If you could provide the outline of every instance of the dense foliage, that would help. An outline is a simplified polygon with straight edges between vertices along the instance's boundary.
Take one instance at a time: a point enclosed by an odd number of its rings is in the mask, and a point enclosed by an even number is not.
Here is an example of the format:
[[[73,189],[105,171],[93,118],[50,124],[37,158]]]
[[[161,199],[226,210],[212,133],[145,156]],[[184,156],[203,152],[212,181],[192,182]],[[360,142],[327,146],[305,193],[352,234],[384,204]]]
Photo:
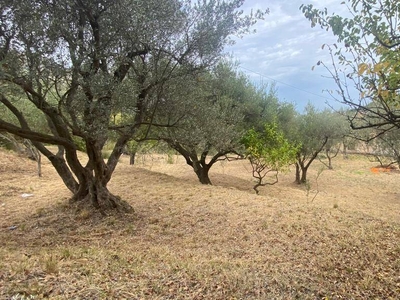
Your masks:
[[[107,190],[107,186],[125,146],[138,132],[141,127],[149,125],[161,99],[159,95],[170,80],[198,74],[215,64],[222,56],[224,46],[231,42],[230,36],[248,33],[255,21],[264,15],[260,11],[246,16],[240,10],[243,0],[219,1],[201,1],[169,0],[163,1],[109,0],[70,0],[61,2],[42,0],[4,0],[0,6],[0,104],[12,118],[0,118],[0,129],[25,138],[31,139],[40,152],[50,160],[67,187],[74,193],[73,200],[80,200],[103,210],[110,208],[126,208],[125,204]],[[103,160],[103,147],[111,136],[114,140],[113,149],[107,161]],[[89,161],[85,164],[79,160],[77,152],[83,140]],[[28,116],[25,107],[35,110],[35,116],[42,120],[38,128]],[[116,124],[111,119],[121,111],[128,116]],[[52,152],[43,143],[58,145],[58,151]]]
[[[287,169],[289,165],[294,163],[300,147],[289,142],[279,130],[276,123],[265,124],[263,131],[259,132],[254,129],[250,129],[242,138],[242,142],[246,149],[245,152],[252,166],[252,170],[253,176],[256,180],[256,184],[253,188],[258,195],[259,191],[257,187],[274,184],[278,182],[278,173]],[[267,176],[269,177],[267,181],[265,181]]]

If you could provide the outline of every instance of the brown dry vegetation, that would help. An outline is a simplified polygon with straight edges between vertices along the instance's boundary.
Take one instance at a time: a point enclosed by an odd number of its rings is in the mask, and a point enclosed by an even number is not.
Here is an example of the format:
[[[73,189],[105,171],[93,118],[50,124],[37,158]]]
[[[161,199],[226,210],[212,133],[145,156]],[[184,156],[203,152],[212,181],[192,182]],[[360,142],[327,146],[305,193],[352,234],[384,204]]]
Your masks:
[[[317,173],[322,166],[318,161],[308,175],[311,181],[308,189],[294,184],[294,175],[290,173],[283,176],[277,185],[262,188],[259,197],[253,193],[250,168],[245,161],[223,162],[210,171],[214,186],[201,186],[190,168],[174,156],[172,165],[167,163],[167,157],[154,155],[139,158],[137,166],[129,166],[127,157],[123,157],[109,187],[135,208],[135,214],[100,217],[90,211],[76,209],[68,204],[69,193],[48,163],[43,164],[43,178],[36,177],[36,163],[5,152],[0,153],[0,299],[24,299],[23,296],[33,295],[35,299],[49,298],[54,299],[400,299],[400,173],[371,173],[370,168],[375,165],[362,157],[353,157],[347,160],[340,158],[334,161],[335,170],[322,172],[316,182]],[[21,193],[32,193],[32,197],[22,198]]]

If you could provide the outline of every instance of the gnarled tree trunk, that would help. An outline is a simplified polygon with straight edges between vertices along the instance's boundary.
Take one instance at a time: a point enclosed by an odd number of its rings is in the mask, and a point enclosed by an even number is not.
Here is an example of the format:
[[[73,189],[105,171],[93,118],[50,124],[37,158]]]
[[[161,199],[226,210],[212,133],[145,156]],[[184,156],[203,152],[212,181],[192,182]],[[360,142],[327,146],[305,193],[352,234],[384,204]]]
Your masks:
[[[308,168],[310,164],[305,165],[304,162],[300,161],[297,161],[296,164],[296,183],[301,184],[303,184],[307,182],[307,174]]]
[[[307,155],[306,153],[298,153],[297,157],[296,168],[296,183],[301,184],[303,184],[307,182],[307,173],[308,169],[312,163],[314,161],[325,146],[328,140],[328,137],[325,137],[324,141],[321,144],[319,148],[318,148],[313,152]]]
[[[73,194],[71,201],[85,207],[97,209],[103,214],[107,211],[112,210],[116,210],[124,212],[130,212],[134,210],[128,203],[120,199],[120,197],[114,195],[108,190],[107,185],[115,168],[122,151],[124,141],[122,138],[116,145],[106,164],[101,155],[102,144],[96,141],[88,142],[86,146],[88,150],[88,155],[89,159],[86,165],[82,166],[77,156],[76,150],[72,148],[59,147],[57,154],[54,154],[40,143],[34,142],[39,151],[48,158],[67,187]]]
[[[85,206],[92,207],[99,210],[103,213],[110,210],[116,210],[126,212],[133,211],[132,207],[126,202],[119,197],[111,193],[107,188],[107,184],[87,171],[83,181],[79,183],[79,188],[74,194],[71,200],[73,202],[79,202]]]
[[[201,184],[206,184],[210,185],[212,184],[210,179],[209,176],[209,171],[210,167],[207,165],[203,165],[200,161],[199,163],[198,161],[193,163],[193,168]]]
[[[185,158],[187,164],[192,167],[200,182],[200,183],[204,184],[211,185],[212,183],[209,177],[209,171],[214,164],[223,157],[229,153],[234,153],[233,150],[221,152],[218,152],[211,157],[207,163],[207,157],[209,153],[210,146],[206,145],[203,151],[198,155],[195,149],[189,147],[187,148],[183,145],[171,139],[163,138],[168,144]]]

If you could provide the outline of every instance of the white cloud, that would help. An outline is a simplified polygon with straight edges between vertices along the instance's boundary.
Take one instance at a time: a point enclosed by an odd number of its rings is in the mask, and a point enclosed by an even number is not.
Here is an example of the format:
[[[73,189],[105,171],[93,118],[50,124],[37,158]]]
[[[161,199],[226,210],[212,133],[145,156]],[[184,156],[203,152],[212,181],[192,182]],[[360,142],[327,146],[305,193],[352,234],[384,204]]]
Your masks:
[[[313,72],[311,68],[318,60],[329,61],[329,52],[321,49],[321,45],[325,43],[330,44],[335,43],[336,39],[331,32],[327,32],[319,28],[311,28],[310,22],[304,17],[299,8],[304,1],[313,4],[319,8],[329,7],[328,11],[333,11],[341,13],[347,8],[340,4],[343,0],[325,0],[321,1],[313,0],[306,1],[300,0],[273,0],[266,2],[259,0],[248,0],[245,5],[245,11],[252,9],[263,9],[270,8],[270,14],[266,16],[264,21],[260,21],[256,26],[257,33],[236,40],[236,45],[225,49],[240,61],[242,67],[251,71],[246,71],[253,80],[260,80],[260,74],[265,75],[264,82],[273,79],[278,80],[279,95],[289,101],[296,101],[300,108],[310,100],[320,107],[326,100],[327,94],[322,93],[322,89],[335,89],[334,82],[321,77],[328,74],[323,68],[317,68]],[[310,92],[309,94],[293,88],[293,86]],[[320,97],[312,94],[322,95]]]

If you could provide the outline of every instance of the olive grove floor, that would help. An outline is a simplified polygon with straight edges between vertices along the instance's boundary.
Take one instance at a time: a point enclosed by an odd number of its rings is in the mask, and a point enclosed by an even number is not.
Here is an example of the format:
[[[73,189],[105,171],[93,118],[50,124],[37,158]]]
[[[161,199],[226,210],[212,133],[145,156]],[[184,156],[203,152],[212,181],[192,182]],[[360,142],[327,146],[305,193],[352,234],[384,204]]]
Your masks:
[[[325,170],[317,160],[310,170],[308,187],[295,185],[293,170],[281,176],[278,184],[261,188],[260,196],[253,193],[250,167],[246,161],[219,162],[211,171],[210,176],[214,186],[203,186],[198,183],[194,173],[179,157],[153,154],[138,156],[136,166],[129,166],[129,157],[123,157],[109,186],[111,191],[128,201],[136,209],[132,215],[113,214],[103,218],[90,211],[78,210],[68,203],[69,193],[47,161],[43,162],[43,178],[36,177],[36,163],[0,150],[0,299],[264,299],[400,299],[400,172],[370,172],[376,164],[361,156],[334,159],[334,171]]]

